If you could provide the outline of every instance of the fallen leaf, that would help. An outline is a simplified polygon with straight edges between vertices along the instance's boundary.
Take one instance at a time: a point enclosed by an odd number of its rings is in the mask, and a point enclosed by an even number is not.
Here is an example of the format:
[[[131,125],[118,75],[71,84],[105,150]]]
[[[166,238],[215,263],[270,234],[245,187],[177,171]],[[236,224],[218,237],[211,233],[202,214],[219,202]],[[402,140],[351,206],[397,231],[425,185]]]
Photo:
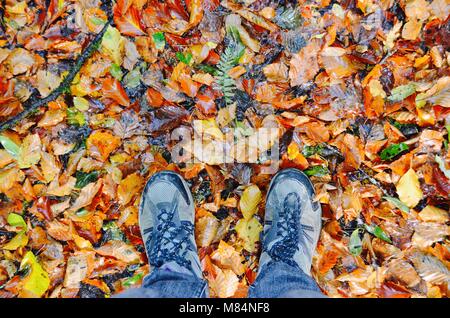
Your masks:
[[[416,206],[423,197],[423,193],[420,187],[419,179],[417,175],[413,169],[409,169],[400,179],[396,186],[397,192],[401,201],[405,203],[408,207],[412,208]]]

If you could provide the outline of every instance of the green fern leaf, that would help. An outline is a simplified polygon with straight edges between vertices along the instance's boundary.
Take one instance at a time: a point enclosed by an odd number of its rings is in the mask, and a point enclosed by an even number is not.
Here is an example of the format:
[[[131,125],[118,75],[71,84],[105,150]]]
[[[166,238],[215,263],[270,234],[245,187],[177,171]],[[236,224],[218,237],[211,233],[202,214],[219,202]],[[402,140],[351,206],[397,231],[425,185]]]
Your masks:
[[[241,41],[238,30],[234,27],[230,27],[227,29],[227,33],[229,44],[225,49],[223,53],[217,66],[218,72],[217,70],[216,80],[220,87],[225,98],[226,104],[231,104],[233,101],[234,93],[236,89],[236,85],[234,80],[228,74],[229,71],[239,63],[239,60],[243,55],[245,51],[245,47]]]

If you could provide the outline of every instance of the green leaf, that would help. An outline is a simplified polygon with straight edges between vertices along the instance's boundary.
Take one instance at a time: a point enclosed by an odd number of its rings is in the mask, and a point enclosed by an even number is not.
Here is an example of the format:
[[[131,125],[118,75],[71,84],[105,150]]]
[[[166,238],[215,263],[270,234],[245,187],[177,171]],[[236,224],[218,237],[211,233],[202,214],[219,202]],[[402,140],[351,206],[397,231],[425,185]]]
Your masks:
[[[84,172],[80,171],[77,171],[75,175],[76,179],[75,189],[76,188],[80,189],[84,187],[88,184],[94,182],[96,182],[100,174],[100,172],[98,171],[93,171],[89,173]]]
[[[178,52],[176,54],[177,59],[187,65],[190,65],[191,62],[193,57],[191,53],[189,51],[186,55],[182,54],[184,53]]]
[[[123,82],[125,87],[130,89],[138,87],[140,85],[141,77],[142,77],[140,71],[139,67],[136,67],[125,76]]]
[[[122,282],[122,285],[125,287],[129,287],[133,285],[134,285],[140,281],[143,275],[143,273],[139,273],[135,275],[126,279]]]
[[[307,176],[325,176],[329,174],[330,173],[327,167],[319,165],[315,166],[314,166],[303,171]]]
[[[445,128],[446,128],[448,137],[447,136],[449,143],[450,141],[450,125],[446,125]]]
[[[82,111],[87,111],[89,108],[89,101],[86,99],[82,97],[79,97],[75,96],[74,98],[73,96],[73,101],[74,107],[78,110],[84,112]]]
[[[5,136],[0,136],[0,142],[5,150],[11,154],[13,156],[17,158],[19,156],[20,152],[20,147],[14,142],[9,138]]]
[[[27,229],[27,225],[22,216],[18,214],[14,213],[9,213],[7,220],[8,224],[15,227],[20,227],[24,229],[25,230]]]
[[[162,50],[164,49],[166,42],[165,36],[163,32],[157,32],[153,34],[152,37],[155,44],[156,49],[161,51]]]
[[[123,73],[120,66],[114,63],[112,63],[110,67],[110,74],[119,81],[121,81],[123,76]]]
[[[214,76],[218,75],[218,69],[213,66],[206,64],[198,64],[196,67],[197,69],[210,74]]]
[[[85,115],[74,107],[70,107],[69,109],[68,107],[66,111],[67,115],[67,120],[70,125],[80,126],[84,126],[86,123],[86,119]]]
[[[372,234],[376,237],[385,241],[392,244],[392,242],[389,236],[377,225],[373,226],[365,224],[366,225],[364,225],[367,231]]]
[[[81,209],[75,212],[75,214],[77,217],[81,217],[80,218],[85,216],[89,214],[89,211],[83,208],[84,209]]]
[[[403,143],[398,143],[400,144],[393,144],[383,150],[380,154],[380,158],[385,161],[387,160],[391,160],[392,159],[398,155],[409,150],[409,148],[407,144]]]
[[[304,146],[302,152],[302,154],[306,157],[310,157],[314,155],[315,154],[319,154],[323,147],[324,146],[318,145],[314,146]]]
[[[99,25],[103,25],[107,22],[106,21],[102,19],[95,16],[92,16],[90,19],[93,24],[99,26]]]
[[[221,89],[227,104],[228,105],[232,104],[235,98],[236,85],[235,80],[231,78],[228,74],[229,71],[239,63],[240,58],[244,55],[245,51],[245,47],[242,42],[240,38],[239,32],[237,28],[233,26],[229,26],[227,29],[228,45],[225,49],[220,58],[220,60],[217,66],[218,71],[216,75],[216,81]]]
[[[236,119],[236,132],[238,132],[238,134],[234,134],[238,137],[239,137],[239,133],[244,136],[249,136],[253,135],[254,131],[251,127],[247,127],[242,121],[237,121]]]
[[[390,102],[398,102],[403,100],[415,93],[416,89],[416,85],[413,83],[409,83],[411,84],[402,85],[395,88],[391,91],[391,96],[387,97]]]
[[[383,196],[384,199],[388,201],[401,210],[408,213],[410,212],[410,210],[403,202],[396,198],[391,196]]]
[[[126,242],[127,240],[125,235],[117,225],[114,221],[111,221],[103,225],[102,229],[104,233],[102,238],[104,241],[117,240],[123,241]]]
[[[445,163],[443,159],[437,155],[435,156],[435,160],[438,164],[440,169],[449,180],[450,178],[450,170],[446,168]]]
[[[349,249],[352,255],[357,256],[361,254],[362,250],[362,243],[361,239],[359,235],[359,230],[358,228],[354,230],[350,237],[349,244]]]

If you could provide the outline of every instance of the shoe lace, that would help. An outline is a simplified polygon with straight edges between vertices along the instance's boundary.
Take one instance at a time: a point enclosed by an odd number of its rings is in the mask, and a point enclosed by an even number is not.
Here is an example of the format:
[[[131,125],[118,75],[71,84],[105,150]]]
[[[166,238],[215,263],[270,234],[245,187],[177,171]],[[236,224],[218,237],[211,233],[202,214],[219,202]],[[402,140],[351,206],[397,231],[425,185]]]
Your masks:
[[[300,236],[302,229],[300,222],[300,207],[296,208],[290,204],[288,204],[290,198],[295,197],[296,202],[299,202],[299,196],[295,193],[289,193],[286,197],[283,203],[283,206],[279,214],[279,218],[277,221],[277,237],[282,238],[274,243],[268,252],[268,253],[274,261],[280,261],[292,266],[297,267],[299,266],[293,259],[294,254],[299,250],[299,243],[303,245],[304,243]]]
[[[192,265],[186,256],[188,252],[193,250],[192,244],[190,238],[194,232],[194,225],[188,221],[180,221],[181,224],[178,228],[173,220],[176,208],[174,208],[169,210],[161,209],[157,217],[158,223],[153,232],[153,235],[149,235],[146,245],[152,247],[149,254],[149,261],[152,266],[159,267],[168,262],[174,261],[181,266],[189,269]],[[150,244],[149,240],[153,240],[154,244]]]

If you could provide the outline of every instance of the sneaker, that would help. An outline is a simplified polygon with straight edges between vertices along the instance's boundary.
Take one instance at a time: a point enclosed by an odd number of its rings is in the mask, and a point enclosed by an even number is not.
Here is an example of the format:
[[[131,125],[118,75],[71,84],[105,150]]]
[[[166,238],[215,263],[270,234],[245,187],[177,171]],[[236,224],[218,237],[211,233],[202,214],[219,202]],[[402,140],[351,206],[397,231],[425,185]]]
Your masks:
[[[202,273],[194,235],[194,216],[195,212],[194,203],[190,190],[187,184],[181,176],[171,171],[162,171],[152,176],[147,183],[143,192],[139,210],[139,223],[141,233],[150,265],[157,268],[170,263],[175,263],[200,278],[202,277]],[[178,267],[177,265],[169,267],[173,270]]]
[[[306,274],[311,275],[311,269],[312,257],[318,241],[321,229],[321,208],[319,203],[314,201],[315,192],[312,183],[306,175],[297,169],[286,169],[276,174],[270,183],[266,199],[264,230],[262,248],[262,253],[260,259],[260,268],[269,261],[282,262],[300,269]]]

